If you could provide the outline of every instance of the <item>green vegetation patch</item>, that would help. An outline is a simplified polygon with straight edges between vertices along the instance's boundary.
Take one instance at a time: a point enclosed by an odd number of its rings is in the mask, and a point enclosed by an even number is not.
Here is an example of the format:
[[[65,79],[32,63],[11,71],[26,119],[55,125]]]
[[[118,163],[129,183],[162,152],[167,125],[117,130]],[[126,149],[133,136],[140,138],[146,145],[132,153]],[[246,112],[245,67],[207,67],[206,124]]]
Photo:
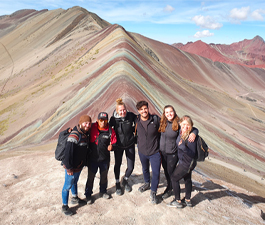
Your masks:
[[[3,135],[6,130],[8,129],[9,125],[9,118],[6,119],[1,121],[0,122],[0,135]]]
[[[18,104],[19,103],[15,103],[11,105],[4,109],[0,111],[0,115],[3,115],[5,113],[10,112],[15,109],[17,108]]]

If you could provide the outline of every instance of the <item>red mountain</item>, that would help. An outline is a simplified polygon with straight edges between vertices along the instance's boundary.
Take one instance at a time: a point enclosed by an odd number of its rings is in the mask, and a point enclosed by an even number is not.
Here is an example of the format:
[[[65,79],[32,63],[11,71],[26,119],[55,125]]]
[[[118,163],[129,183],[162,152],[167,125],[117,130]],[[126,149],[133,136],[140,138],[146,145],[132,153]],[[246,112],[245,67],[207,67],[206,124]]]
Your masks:
[[[265,68],[265,42],[259,35],[250,40],[245,39],[245,40],[238,42],[230,44],[232,45],[216,44],[207,44],[201,41],[189,42],[185,45],[178,43],[172,45],[181,50],[208,58],[215,62],[216,61],[232,64],[246,65],[249,67],[254,67]]]

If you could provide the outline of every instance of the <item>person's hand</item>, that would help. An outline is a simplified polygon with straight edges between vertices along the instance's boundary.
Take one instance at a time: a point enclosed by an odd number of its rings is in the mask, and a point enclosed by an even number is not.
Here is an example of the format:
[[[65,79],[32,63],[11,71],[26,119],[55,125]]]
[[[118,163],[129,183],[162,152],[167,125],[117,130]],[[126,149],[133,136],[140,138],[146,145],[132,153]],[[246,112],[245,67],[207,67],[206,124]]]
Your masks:
[[[196,137],[197,136],[193,133],[191,133],[188,138],[189,143],[190,142],[194,142]]]
[[[74,128],[69,128],[68,131],[68,133],[71,133],[73,129]]]
[[[67,170],[67,174],[70,176],[74,175],[73,174],[73,171],[71,170]]]
[[[113,148],[113,146],[111,145],[108,146],[108,151],[111,151]]]

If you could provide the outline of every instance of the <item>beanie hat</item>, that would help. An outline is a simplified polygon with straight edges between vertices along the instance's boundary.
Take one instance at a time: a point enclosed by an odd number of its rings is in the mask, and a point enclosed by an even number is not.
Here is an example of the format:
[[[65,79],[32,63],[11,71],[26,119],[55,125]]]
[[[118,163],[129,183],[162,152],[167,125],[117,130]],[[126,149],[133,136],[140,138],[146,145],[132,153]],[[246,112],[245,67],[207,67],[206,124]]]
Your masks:
[[[104,119],[108,120],[108,114],[105,112],[100,112],[98,116],[98,119]]]
[[[82,115],[79,120],[79,124],[82,124],[84,122],[91,122],[91,117],[87,115]]]

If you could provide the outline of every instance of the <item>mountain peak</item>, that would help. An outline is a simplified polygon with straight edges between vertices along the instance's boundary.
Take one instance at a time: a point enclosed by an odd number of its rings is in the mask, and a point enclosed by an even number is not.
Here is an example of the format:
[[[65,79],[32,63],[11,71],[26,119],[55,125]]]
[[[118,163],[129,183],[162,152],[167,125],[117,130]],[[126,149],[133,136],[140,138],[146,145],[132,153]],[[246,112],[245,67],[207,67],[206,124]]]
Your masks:
[[[241,41],[230,44],[232,45],[218,44],[207,44],[200,40],[193,43],[188,42],[187,44],[182,46],[179,44],[174,46],[184,51],[202,56],[210,59],[213,61],[217,61],[227,63],[238,64],[247,66],[252,67],[256,67],[265,68],[265,45],[264,41],[261,37],[257,35],[252,40],[245,39]]]
[[[260,41],[264,42],[264,39],[258,35],[254,37],[253,40],[254,41]]]

